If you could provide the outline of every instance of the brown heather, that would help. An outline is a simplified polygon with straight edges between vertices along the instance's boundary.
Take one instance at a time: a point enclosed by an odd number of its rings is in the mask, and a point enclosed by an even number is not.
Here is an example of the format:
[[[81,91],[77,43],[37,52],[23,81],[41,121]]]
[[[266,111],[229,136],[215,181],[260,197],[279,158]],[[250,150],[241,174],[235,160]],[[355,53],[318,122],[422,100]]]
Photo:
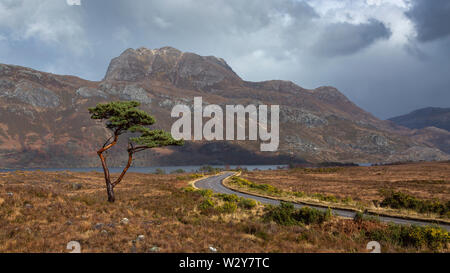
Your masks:
[[[388,227],[382,223],[366,221],[356,222],[350,219],[334,218],[320,225],[298,226],[284,226],[261,220],[265,209],[260,205],[251,209],[238,208],[234,213],[228,213],[215,209],[206,212],[198,208],[206,198],[211,198],[219,207],[222,203],[216,195],[205,197],[200,192],[186,190],[190,176],[186,174],[177,174],[162,175],[129,173],[116,189],[117,201],[113,204],[107,202],[105,195],[103,174],[98,172],[83,173],[65,172],[18,171],[0,174],[0,252],[70,252],[65,248],[69,241],[80,241],[82,252],[209,252],[209,245],[217,248],[219,252],[366,252],[365,247],[369,239],[363,234],[375,230],[384,230]],[[428,251],[432,249],[405,247],[388,243],[382,245],[383,252],[405,252]],[[120,224],[122,218],[129,218],[129,224]],[[136,240],[140,234],[145,236],[143,240]]]
[[[267,184],[282,190],[294,192],[303,192],[310,195],[317,194],[332,195],[342,199],[348,197],[367,205],[372,203],[375,200],[379,202],[383,199],[383,190],[389,190],[399,192],[403,192],[418,198],[431,200],[436,199],[445,202],[450,201],[450,162],[433,162],[429,163],[417,163],[393,165],[362,167],[324,168],[315,169],[309,168],[297,168],[285,170],[262,171],[256,172],[243,173],[242,177],[258,184]]]

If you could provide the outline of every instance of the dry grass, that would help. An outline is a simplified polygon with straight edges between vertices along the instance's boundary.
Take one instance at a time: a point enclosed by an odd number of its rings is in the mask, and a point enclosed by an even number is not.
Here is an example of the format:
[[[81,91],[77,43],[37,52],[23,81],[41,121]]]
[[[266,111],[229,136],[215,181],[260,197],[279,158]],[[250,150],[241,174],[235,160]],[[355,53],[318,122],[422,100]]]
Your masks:
[[[446,202],[450,200],[450,163],[446,162],[439,163],[420,163],[400,165],[365,167],[355,167],[333,168],[330,173],[325,170],[316,172],[303,169],[280,170],[249,172],[243,173],[242,177],[250,180],[255,183],[271,185],[283,190],[289,191],[304,192],[308,194],[318,193],[336,196],[340,198],[350,197],[354,200],[368,204],[375,200],[380,201],[384,198],[379,190],[392,190],[407,193],[421,199],[436,199]]]
[[[361,235],[361,230],[387,228],[383,223],[357,223],[353,221],[335,218],[323,225],[297,226],[286,227],[273,223],[266,223],[261,220],[262,206],[258,206],[250,210],[239,209],[231,214],[216,211],[205,212],[198,208],[205,198],[198,192],[185,190],[189,180],[189,175],[162,175],[129,173],[116,189],[116,204],[107,203],[102,173],[44,172],[43,171],[0,173],[0,252],[68,252],[65,247],[69,241],[79,241],[83,252],[209,252],[209,246],[214,246],[221,252],[364,252],[368,239]],[[410,252],[430,250],[426,249],[404,248],[390,244],[383,246],[383,251],[403,251]],[[120,224],[122,218],[129,218],[129,224]],[[144,240],[137,240],[138,235],[144,235]]]

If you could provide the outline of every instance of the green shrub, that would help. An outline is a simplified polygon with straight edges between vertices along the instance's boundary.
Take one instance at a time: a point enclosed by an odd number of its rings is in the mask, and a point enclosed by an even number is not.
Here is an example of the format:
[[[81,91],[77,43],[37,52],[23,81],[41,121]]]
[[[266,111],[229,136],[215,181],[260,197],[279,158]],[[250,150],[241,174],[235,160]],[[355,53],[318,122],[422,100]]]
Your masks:
[[[255,189],[266,193],[273,194],[279,194],[283,191],[271,185],[265,184],[257,184],[247,180],[247,179],[242,178],[238,177],[234,177],[231,179],[231,183],[239,186],[240,187],[245,187]]]
[[[284,202],[281,202],[280,206],[275,207],[271,206],[267,207],[266,214],[262,217],[266,221],[273,221],[281,225],[285,225],[316,224],[320,224],[330,219],[331,215],[331,209],[324,212],[313,208],[305,207],[299,209],[295,209],[293,204]]]
[[[203,202],[199,205],[199,209],[203,210],[207,210],[211,208],[214,208],[214,204],[215,205],[213,200],[209,198],[207,198],[203,200]]]
[[[213,191],[209,189],[200,189],[202,190],[197,190],[198,193],[204,197],[211,197],[213,195]]]
[[[342,202],[346,204],[349,204],[353,202],[353,199],[350,197],[346,197],[340,200],[342,201]]]
[[[380,206],[385,207],[389,207],[395,209],[408,209],[416,211],[422,213],[434,213],[438,214],[442,216],[448,216],[450,212],[450,201],[444,204],[436,200],[425,200],[419,199],[413,196],[400,192],[389,191],[384,193],[385,196],[383,201],[380,204]]]
[[[191,179],[195,179],[203,177],[205,175],[199,174],[193,174],[189,175],[190,180]]]
[[[284,202],[283,202],[278,206],[268,206],[265,214],[263,218],[266,221],[273,221],[281,225],[295,225],[299,223],[291,216],[296,212],[293,204]]]
[[[293,192],[292,194],[295,196],[300,198],[308,196],[303,192]]]
[[[320,224],[330,219],[331,217],[331,210],[328,210],[325,212],[313,208],[307,207],[303,207],[295,212],[292,217],[299,222],[309,225],[310,224]]]
[[[185,193],[186,192],[194,192],[197,190],[195,188],[189,185],[190,186],[188,186],[183,189]]]
[[[240,207],[244,209],[250,209],[254,208],[257,204],[258,203],[254,200],[253,199],[241,198],[238,204],[239,206]]]
[[[237,202],[239,201],[239,197],[235,194],[217,194],[217,197],[221,198],[224,201]]]
[[[200,167],[198,171],[201,172],[207,173],[211,173],[211,174],[220,172],[224,169],[219,168],[215,168],[211,166],[207,165]]]
[[[226,201],[228,202],[224,202],[224,204],[220,207],[220,211],[224,213],[231,213],[235,212],[237,208],[237,204],[235,202],[231,201]]]
[[[319,193],[314,193],[316,194],[312,194],[312,197],[322,201],[331,202],[335,203],[339,202],[339,199],[333,195],[326,195]]]
[[[370,216],[366,215],[362,212],[357,211],[353,219],[356,222],[360,223],[364,221],[376,222],[380,222],[380,219],[376,216]]]
[[[181,174],[186,172],[182,169],[177,169],[171,172],[173,174]]]
[[[450,233],[439,227],[429,226],[422,227],[420,226],[408,226],[391,224],[387,229],[380,229],[369,232],[365,235],[370,239],[382,242],[382,241],[387,242],[405,247],[413,247],[417,248],[428,247],[434,250],[439,250],[445,248],[447,248],[450,243]]]
[[[161,175],[165,174],[165,171],[163,169],[157,168],[154,173],[155,174]]]

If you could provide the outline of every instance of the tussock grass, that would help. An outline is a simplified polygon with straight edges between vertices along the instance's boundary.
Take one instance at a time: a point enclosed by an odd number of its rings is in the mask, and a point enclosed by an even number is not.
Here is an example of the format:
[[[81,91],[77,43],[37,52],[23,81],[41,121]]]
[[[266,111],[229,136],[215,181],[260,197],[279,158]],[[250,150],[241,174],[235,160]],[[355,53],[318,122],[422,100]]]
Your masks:
[[[82,252],[209,252],[209,246],[214,246],[221,252],[364,252],[368,240],[382,236],[384,231],[389,232],[389,226],[382,223],[363,221],[359,222],[332,217],[321,220],[315,220],[317,215],[314,211],[294,212],[291,216],[302,224],[284,225],[266,217],[267,209],[253,200],[240,198],[234,195],[215,194],[210,191],[199,191],[187,186],[191,175],[168,174],[162,175],[129,173],[116,189],[117,201],[113,204],[107,202],[104,186],[103,174],[94,172],[89,173],[51,172],[26,172],[0,173],[0,252],[67,252],[66,247],[69,241],[80,241]],[[435,246],[434,240],[421,244],[403,244],[403,241],[381,238],[384,252],[448,251],[448,244],[445,240]],[[433,236],[443,238],[434,231],[425,231],[422,236]],[[75,183],[81,184],[81,189],[76,189],[71,185]],[[121,221],[124,217],[130,220],[125,224]],[[144,235],[144,240],[137,240],[139,235]]]

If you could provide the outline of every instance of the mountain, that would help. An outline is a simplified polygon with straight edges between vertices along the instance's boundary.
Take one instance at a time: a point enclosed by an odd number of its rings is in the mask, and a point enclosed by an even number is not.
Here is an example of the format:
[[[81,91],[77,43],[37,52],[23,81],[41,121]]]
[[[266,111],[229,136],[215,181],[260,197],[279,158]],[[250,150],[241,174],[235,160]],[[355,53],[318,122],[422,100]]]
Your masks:
[[[427,107],[427,108],[418,109],[408,114],[396,117],[388,119],[399,125],[407,127],[411,129],[421,129],[427,127],[435,127],[443,129],[450,131],[450,108]]]
[[[275,104],[280,105],[280,144],[278,152],[260,152],[258,142],[252,141],[188,141],[184,147],[155,149],[137,154],[135,166],[164,165],[221,164],[268,164],[311,161],[374,162],[389,162],[403,160],[446,160],[450,157],[427,140],[411,137],[412,130],[396,125],[390,121],[382,121],[357,106],[335,88],[326,86],[315,89],[305,89],[291,82],[276,80],[260,82],[251,82],[241,79],[223,59],[183,52],[170,47],[157,49],[128,49],[111,61],[105,76],[101,81],[89,81],[71,76],[56,75],[14,65],[0,65],[0,168],[33,167],[83,167],[100,166],[96,151],[110,135],[100,122],[91,120],[87,108],[102,102],[117,100],[136,100],[142,103],[141,107],[156,117],[157,122],[155,128],[169,130],[176,119],[170,117],[171,108],[176,104],[186,104],[192,107],[194,96],[201,96],[205,104],[213,103],[222,106],[233,104]],[[118,156],[109,158],[111,165],[123,165],[127,157],[118,148],[110,152]],[[126,139],[121,139],[118,145],[126,146]]]
[[[446,108],[428,107],[429,108],[418,109],[408,114],[388,119],[398,125],[414,129],[409,133],[411,138],[420,142],[427,143],[432,145],[449,154],[450,154],[450,108]]]

